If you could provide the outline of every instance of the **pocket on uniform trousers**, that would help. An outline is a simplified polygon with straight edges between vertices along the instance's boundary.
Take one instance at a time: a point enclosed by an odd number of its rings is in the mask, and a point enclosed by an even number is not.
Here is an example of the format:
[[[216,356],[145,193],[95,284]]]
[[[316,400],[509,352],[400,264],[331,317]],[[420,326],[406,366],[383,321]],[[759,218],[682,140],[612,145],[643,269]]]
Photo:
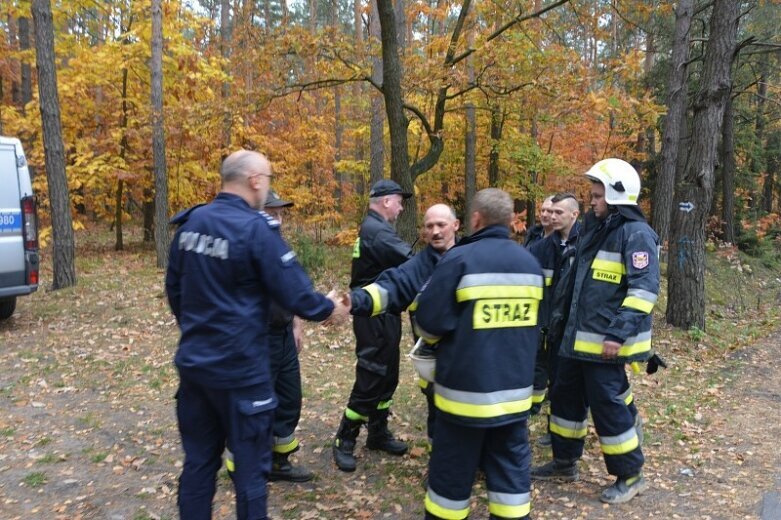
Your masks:
[[[239,435],[242,440],[254,438],[263,433],[265,434],[269,426],[272,414],[268,413],[277,407],[277,398],[274,396],[268,398],[239,400],[237,404],[240,417],[239,426]]]

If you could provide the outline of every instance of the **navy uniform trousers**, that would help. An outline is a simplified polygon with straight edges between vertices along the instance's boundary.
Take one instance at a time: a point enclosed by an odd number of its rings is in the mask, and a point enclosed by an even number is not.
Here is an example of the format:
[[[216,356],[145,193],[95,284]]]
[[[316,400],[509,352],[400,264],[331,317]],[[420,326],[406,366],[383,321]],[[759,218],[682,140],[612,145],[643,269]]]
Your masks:
[[[180,374],[180,385],[176,396],[178,421],[185,457],[184,465],[179,484],[178,504],[181,518],[189,520],[211,520],[213,498],[216,490],[216,475],[222,464],[222,454],[227,444],[233,455],[236,464],[231,474],[237,495],[237,520],[265,520],[267,496],[266,484],[271,468],[271,431],[275,403],[273,399],[258,397],[269,395],[267,385],[259,385],[230,389],[217,389],[205,387]]]
[[[531,451],[528,441],[528,428],[526,419],[501,426],[468,426],[450,421],[437,412],[435,422],[436,437],[430,459],[426,519],[455,518],[468,518],[470,497],[477,468],[485,473],[491,519],[518,519],[527,518],[531,500],[530,466],[531,462]],[[429,498],[435,495],[438,503],[448,503],[448,516],[440,517],[430,511]]]
[[[379,411],[387,409],[398,384],[400,355],[399,346],[401,335],[401,317],[393,314],[383,314],[372,318],[357,316],[353,316],[353,327],[356,339],[356,352],[357,358],[355,382],[348,403],[348,409],[367,418]]]
[[[273,426],[274,444],[272,450],[276,453],[286,454],[291,453],[298,448],[298,442],[294,434],[300,419],[302,400],[302,391],[300,367],[299,360],[292,329],[292,322],[284,328],[270,327],[268,338],[269,342],[272,383],[278,402],[274,417]]]
[[[587,429],[587,416],[589,407],[600,442],[608,473],[620,477],[627,477],[637,474],[643,466],[644,458],[635,426],[637,411],[623,364],[602,363],[561,357],[558,364],[558,371],[552,391],[550,425],[554,458],[561,460],[575,460],[582,456]]]

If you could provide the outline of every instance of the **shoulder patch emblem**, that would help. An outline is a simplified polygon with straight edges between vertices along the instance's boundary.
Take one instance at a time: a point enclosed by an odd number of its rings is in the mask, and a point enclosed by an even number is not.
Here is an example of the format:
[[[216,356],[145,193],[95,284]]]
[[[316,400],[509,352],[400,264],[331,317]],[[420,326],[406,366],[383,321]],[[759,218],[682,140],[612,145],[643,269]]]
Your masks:
[[[642,269],[646,268],[649,264],[649,252],[639,251],[632,253],[632,266],[636,269]]]

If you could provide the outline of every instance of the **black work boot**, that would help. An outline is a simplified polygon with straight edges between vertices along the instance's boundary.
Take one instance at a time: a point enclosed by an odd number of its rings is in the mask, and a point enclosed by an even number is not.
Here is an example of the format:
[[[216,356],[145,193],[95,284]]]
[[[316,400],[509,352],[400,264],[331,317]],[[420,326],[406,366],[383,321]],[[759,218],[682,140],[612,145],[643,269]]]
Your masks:
[[[395,438],[388,428],[388,410],[379,411],[370,417],[368,427],[367,448],[371,450],[380,450],[393,455],[404,455],[408,448],[407,444]]]
[[[579,471],[577,465],[577,460],[565,460],[555,459],[543,465],[532,467],[531,472],[531,480],[574,482],[579,480]]]
[[[313,478],[313,473],[305,468],[298,466],[294,466],[288,459],[290,453],[273,453],[272,467],[269,479],[271,481],[307,482]]]
[[[614,484],[604,490],[600,496],[600,500],[605,503],[612,504],[619,504],[628,502],[637,495],[641,494],[648,489],[649,485],[641,473],[627,477],[619,477]]]
[[[333,455],[335,463],[340,470],[347,472],[353,472],[356,468],[356,461],[353,453],[362,422],[353,420],[343,416],[342,420],[333,445]]]

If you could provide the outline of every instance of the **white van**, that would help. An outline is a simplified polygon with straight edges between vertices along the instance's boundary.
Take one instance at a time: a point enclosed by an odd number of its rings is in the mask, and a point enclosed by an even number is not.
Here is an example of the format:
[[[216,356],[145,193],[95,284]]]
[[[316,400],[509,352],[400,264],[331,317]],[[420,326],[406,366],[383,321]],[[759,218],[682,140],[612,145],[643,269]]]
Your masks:
[[[38,289],[39,263],[36,206],[26,159],[19,139],[0,136],[0,320],[8,319],[16,309],[16,296],[29,294]]]

